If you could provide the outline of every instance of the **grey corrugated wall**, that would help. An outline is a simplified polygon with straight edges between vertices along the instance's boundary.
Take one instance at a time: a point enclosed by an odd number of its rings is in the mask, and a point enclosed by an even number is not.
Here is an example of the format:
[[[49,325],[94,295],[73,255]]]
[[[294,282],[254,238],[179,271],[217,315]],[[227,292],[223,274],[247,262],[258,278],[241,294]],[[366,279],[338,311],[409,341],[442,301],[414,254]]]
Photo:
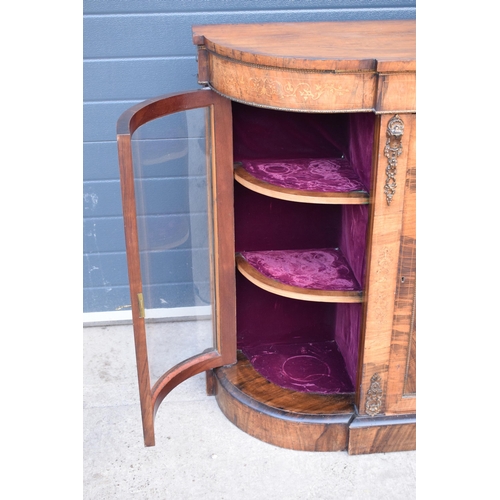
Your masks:
[[[83,148],[84,160],[83,197],[84,207],[83,234],[84,313],[115,311],[130,303],[126,262],[115,133],[116,121],[123,111],[139,101],[162,94],[198,88],[195,49],[191,39],[191,26],[197,24],[288,22],[369,19],[412,19],[416,17],[416,0],[220,0],[84,0],[84,99]]]

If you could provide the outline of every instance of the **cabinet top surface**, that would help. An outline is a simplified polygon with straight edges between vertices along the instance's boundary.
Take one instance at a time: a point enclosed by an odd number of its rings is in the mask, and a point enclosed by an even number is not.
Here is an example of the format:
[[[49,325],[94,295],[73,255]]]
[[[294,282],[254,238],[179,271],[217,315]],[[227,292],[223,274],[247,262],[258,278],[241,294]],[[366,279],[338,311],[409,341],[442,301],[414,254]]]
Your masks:
[[[197,45],[203,45],[209,50],[225,57],[246,63],[307,70],[330,71],[401,71],[416,72],[416,20],[390,20],[386,21],[322,22],[302,23],[237,24],[193,26],[193,42]]]

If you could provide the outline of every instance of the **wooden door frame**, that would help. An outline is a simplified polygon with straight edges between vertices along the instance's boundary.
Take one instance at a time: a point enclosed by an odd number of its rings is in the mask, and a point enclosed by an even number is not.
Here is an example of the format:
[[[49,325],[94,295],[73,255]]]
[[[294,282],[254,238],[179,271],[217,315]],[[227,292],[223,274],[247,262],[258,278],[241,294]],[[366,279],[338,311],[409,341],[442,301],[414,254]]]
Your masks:
[[[128,269],[141,410],[145,446],[155,445],[154,422],[156,413],[165,396],[181,382],[194,375],[221,366],[236,363],[236,325],[233,194],[233,161],[231,104],[229,100],[208,89],[165,95],[139,103],[123,113],[117,123],[117,139]],[[210,108],[211,135],[212,205],[208,209],[213,218],[213,250],[215,310],[215,347],[182,362],[171,368],[151,387],[146,339],[145,321],[138,298],[142,292],[142,280],[141,276],[131,140],[137,128],[152,120],[174,113],[204,107]]]

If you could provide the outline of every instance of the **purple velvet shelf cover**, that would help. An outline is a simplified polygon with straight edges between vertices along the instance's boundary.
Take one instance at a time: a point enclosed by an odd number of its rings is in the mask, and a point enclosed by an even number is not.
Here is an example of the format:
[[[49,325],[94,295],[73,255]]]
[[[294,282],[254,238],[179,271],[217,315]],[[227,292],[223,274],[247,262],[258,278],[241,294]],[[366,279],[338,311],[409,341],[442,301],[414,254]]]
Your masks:
[[[302,392],[329,394],[333,394],[353,392],[353,385],[347,373],[344,361],[334,341],[298,344],[272,345],[265,345],[243,348],[243,352],[257,372],[271,382],[284,388]]]
[[[345,258],[339,249],[315,249],[311,250],[282,250],[241,252],[242,257],[253,267],[263,275],[284,284],[312,290],[359,291],[361,288]]]
[[[298,159],[273,159],[241,160],[242,167],[255,178],[273,185],[289,189],[307,191],[341,193],[356,191],[367,192],[358,176],[351,167],[348,160],[340,158],[300,158]]]

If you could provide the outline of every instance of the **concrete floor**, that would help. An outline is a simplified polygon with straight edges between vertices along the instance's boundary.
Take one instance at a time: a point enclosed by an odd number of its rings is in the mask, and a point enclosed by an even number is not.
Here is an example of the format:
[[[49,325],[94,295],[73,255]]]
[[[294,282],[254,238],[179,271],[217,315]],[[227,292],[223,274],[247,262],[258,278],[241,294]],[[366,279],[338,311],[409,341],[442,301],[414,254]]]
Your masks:
[[[228,421],[220,411],[213,397],[206,396],[204,375],[196,376],[180,385],[165,399],[156,416],[156,447],[143,447],[132,329],[130,325],[84,327],[83,332],[84,360],[84,444],[84,499],[185,500],[202,498],[206,500],[260,500],[351,499],[410,500],[416,498],[416,452],[350,456],[345,452],[320,453],[286,450],[262,442],[244,433]]]

